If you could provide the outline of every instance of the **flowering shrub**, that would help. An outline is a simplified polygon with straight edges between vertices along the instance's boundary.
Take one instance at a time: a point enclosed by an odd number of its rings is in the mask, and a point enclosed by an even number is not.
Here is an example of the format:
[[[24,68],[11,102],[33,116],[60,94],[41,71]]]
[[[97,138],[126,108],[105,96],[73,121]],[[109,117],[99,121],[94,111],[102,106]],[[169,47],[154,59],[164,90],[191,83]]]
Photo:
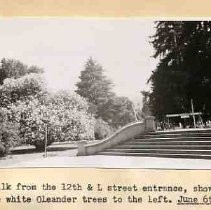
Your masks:
[[[10,78],[5,79],[3,84],[0,88],[0,106],[3,107],[7,107],[9,104],[14,103],[20,100],[23,101],[28,99],[31,97],[41,98],[44,93],[46,92],[46,88],[44,79],[42,74],[38,74],[32,73],[24,76],[18,79]]]
[[[24,143],[34,145],[38,149],[44,149],[45,141],[47,136],[47,143],[48,145],[55,141],[65,141],[86,139],[88,140],[94,138],[94,119],[88,111],[88,105],[85,99],[76,94],[71,94],[66,91],[61,91],[54,93],[47,92],[43,75],[31,73],[17,79],[10,78],[4,80],[3,86],[0,86],[0,107],[6,111],[7,125],[16,126],[14,130],[18,135],[17,139],[20,144]],[[12,142],[8,138],[5,138],[5,142]],[[13,130],[11,126],[11,130]]]
[[[64,91],[59,91],[55,93],[49,93],[48,98],[48,102],[49,102],[55,105],[60,106],[62,105],[65,109],[76,109],[80,111],[85,110],[83,111],[88,111],[89,107],[85,99],[80,96],[79,95],[75,93],[71,94],[67,91],[66,91],[62,90]]]
[[[77,95],[71,95],[64,91],[54,94],[48,94],[45,99],[41,101],[35,98],[28,100],[23,101],[19,101],[15,104],[10,105],[8,108],[10,111],[10,120],[20,124],[20,135],[24,143],[35,145],[37,149],[44,149],[46,134],[47,132],[47,143],[48,145],[55,141],[65,141],[87,139],[94,139],[94,120],[91,115],[87,112],[88,106],[84,99]]]

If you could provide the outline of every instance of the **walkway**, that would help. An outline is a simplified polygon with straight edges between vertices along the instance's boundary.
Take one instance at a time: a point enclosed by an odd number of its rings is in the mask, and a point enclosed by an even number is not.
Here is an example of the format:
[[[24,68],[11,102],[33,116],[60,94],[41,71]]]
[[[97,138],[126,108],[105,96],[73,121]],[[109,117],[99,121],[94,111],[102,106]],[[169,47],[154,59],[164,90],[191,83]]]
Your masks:
[[[10,159],[0,160],[0,168],[29,167],[86,167],[109,168],[127,168],[162,169],[211,169],[211,160],[195,159],[184,159],[164,158],[142,157],[111,156],[96,155],[90,156],[78,156],[80,157],[75,156],[77,150],[73,150],[64,152],[63,155],[57,156],[50,156],[46,158],[43,157],[43,154],[36,154],[36,156],[26,157],[26,153],[23,158],[17,155],[15,160],[15,158]]]

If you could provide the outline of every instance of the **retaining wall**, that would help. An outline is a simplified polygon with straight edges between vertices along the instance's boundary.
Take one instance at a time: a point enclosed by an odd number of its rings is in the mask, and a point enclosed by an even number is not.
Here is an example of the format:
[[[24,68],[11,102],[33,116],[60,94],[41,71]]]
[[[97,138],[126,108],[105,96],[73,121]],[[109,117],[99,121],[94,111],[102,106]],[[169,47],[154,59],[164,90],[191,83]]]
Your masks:
[[[127,125],[116,132],[113,135],[98,143],[97,143],[86,145],[86,141],[82,141],[78,142],[78,156],[87,155],[92,155],[104,150],[108,148],[110,148],[120,143],[131,139],[147,131],[151,131],[155,130],[154,119],[154,117],[150,116],[149,116],[142,122],[135,122]]]

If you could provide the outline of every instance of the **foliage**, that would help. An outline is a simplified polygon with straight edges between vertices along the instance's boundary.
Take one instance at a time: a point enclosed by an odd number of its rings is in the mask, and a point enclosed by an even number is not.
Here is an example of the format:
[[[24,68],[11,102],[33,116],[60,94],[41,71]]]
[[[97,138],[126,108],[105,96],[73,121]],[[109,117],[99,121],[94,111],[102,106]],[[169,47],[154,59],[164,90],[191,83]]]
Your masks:
[[[0,157],[5,156],[6,152],[5,148],[1,142],[0,143]]]
[[[113,129],[108,125],[109,124],[105,122],[101,119],[97,119],[95,123],[94,131],[95,137],[95,139],[100,140],[105,138],[111,135],[114,130],[115,129]]]
[[[88,112],[89,107],[85,99],[77,94],[71,94],[66,91],[61,91],[54,93],[47,92],[46,84],[43,75],[41,74],[42,70],[35,66],[28,67],[17,60],[3,59],[1,68],[0,69],[0,73],[2,84],[0,87],[0,106],[2,111],[5,115],[4,120],[1,124],[0,137],[1,146],[6,152],[12,145],[11,143],[15,140],[20,144],[28,144],[35,145],[37,149],[44,149],[45,141],[47,135],[47,143],[48,145],[55,141],[64,141],[88,139],[94,139],[94,125],[95,121],[91,114]]]
[[[87,102],[84,98],[77,94],[76,93],[72,94],[71,94],[67,91],[60,91],[53,93],[49,93],[48,95],[48,99],[52,104],[56,104],[58,106],[64,106],[66,110],[67,109],[76,109],[80,111],[84,111],[88,112],[89,107]]]
[[[40,68],[36,66],[31,66],[29,67],[21,62],[17,60],[13,59],[7,59],[3,58],[1,61],[0,72],[0,85],[2,85],[4,80],[7,78],[12,78],[16,79],[21,77],[27,74],[32,73],[43,73],[43,70]]]
[[[43,72],[43,70],[35,66],[28,67],[28,66],[24,64],[17,60],[11,59],[5,59],[5,58],[1,60],[0,73],[0,108],[1,106],[0,112],[0,116],[1,120],[0,125],[0,144],[2,149],[0,153],[3,154],[8,153],[10,147],[23,143],[20,137],[20,122],[16,121],[12,121],[7,117],[9,117],[9,113],[11,110],[7,108],[12,105],[15,106],[15,103],[19,101],[28,101],[32,97],[41,97],[39,93],[44,93],[44,81],[41,74],[37,74]]]
[[[118,128],[134,120],[134,116],[132,108],[132,102],[128,98],[124,97],[119,97],[115,95],[112,91],[112,82],[106,78],[103,74],[104,70],[98,63],[91,58],[89,58],[85,66],[85,68],[81,73],[80,77],[80,81],[76,84],[77,88],[76,92],[83,97],[86,98],[90,105],[90,112],[94,114],[96,119],[101,119],[105,122],[110,126],[114,128]]]
[[[0,106],[3,107],[7,107],[9,104],[14,103],[21,100],[22,101],[30,99],[30,97],[41,98],[46,91],[45,82],[42,74],[38,74],[32,73],[17,79],[9,78],[5,79],[3,85],[0,86]]]
[[[85,98],[91,105],[91,110],[95,112],[96,119],[97,118],[102,117],[101,114],[100,110],[102,110],[107,102],[113,95],[112,90],[111,92],[112,85],[111,81],[106,78],[103,74],[103,68],[98,64],[91,58],[89,58],[85,66],[85,68],[82,72],[81,70],[80,81],[76,84],[77,88],[76,93]]]
[[[126,97],[121,97],[115,96],[108,101],[106,105],[107,109],[101,110],[101,112],[104,117],[105,120],[106,118],[106,122],[109,122],[109,126],[110,125],[114,128],[119,128],[133,121],[135,121],[135,118],[133,108],[133,103]]]
[[[164,114],[171,113],[190,112],[190,100],[193,99],[196,112],[197,111],[203,111],[207,116],[211,116],[211,101],[210,97],[211,91],[211,75],[210,71],[211,67],[211,21],[160,21],[156,23],[156,32],[152,39],[152,43],[155,50],[154,56],[161,59],[156,69],[152,74],[149,81],[151,82],[152,88],[152,92],[150,96],[150,102],[152,106],[152,110],[155,115],[161,119]]]
[[[15,123],[9,122],[7,114],[8,114],[8,110],[3,108],[1,108],[0,111],[0,156],[2,156],[8,153],[10,148],[17,145],[20,141],[18,134],[19,134],[18,127],[18,123]]]
[[[47,143],[48,145],[55,141],[65,141],[87,139],[94,139],[94,121],[92,117],[87,112],[88,107],[85,101],[78,96],[74,95],[72,96],[67,93],[61,92],[61,94],[57,93],[48,95],[44,101],[39,101],[38,99],[34,98],[27,101],[18,101],[14,106],[14,104],[9,107],[10,113],[10,121],[20,123],[20,135],[24,143],[29,144],[35,145],[37,149],[44,149],[44,147],[46,136],[46,131],[48,136]]]

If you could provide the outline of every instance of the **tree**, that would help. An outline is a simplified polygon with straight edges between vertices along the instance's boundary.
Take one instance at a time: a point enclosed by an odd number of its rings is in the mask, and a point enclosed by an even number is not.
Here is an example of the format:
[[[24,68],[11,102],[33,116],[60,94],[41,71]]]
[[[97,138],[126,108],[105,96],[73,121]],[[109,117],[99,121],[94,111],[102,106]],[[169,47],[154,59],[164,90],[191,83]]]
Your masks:
[[[98,63],[91,58],[89,58],[85,66],[85,68],[81,73],[80,77],[80,81],[76,84],[77,88],[76,92],[83,97],[90,103],[91,111],[94,115],[96,119],[102,120],[106,123],[101,123],[103,127],[107,123],[110,126],[114,128],[118,128],[131,122],[134,121],[134,115],[132,106],[133,106],[132,102],[126,97],[118,97],[112,90],[112,82],[103,75],[104,70]]]
[[[81,74],[79,77],[80,81],[76,84],[77,88],[76,93],[83,97],[92,105],[91,107],[92,113],[94,109],[96,118],[102,117],[100,118],[104,119],[104,118],[101,113],[101,112],[105,107],[105,106],[108,101],[115,94],[111,91],[112,87],[112,82],[103,75],[104,70],[103,69],[98,63],[91,58],[90,57],[86,63],[85,68],[82,72],[81,70]]]
[[[10,115],[11,111],[10,107],[15,106],[21,101],[27,103],[34,97],[41,99],[42,95],[45,94],[43,78],[40,73],[44,71],[43,70],[35,66],[28,67],[28,66],[17,60],[11,59],[5,59],[5,58],[1,60],[0,71],[0,119],[1,117],[0,125],[0,155],[6,154],[12,146],[19,145],[22,143],[22,139],[20,137],[20,127],[21,123],[18,121],[11,120],[15,117],[16,113],[13,113],[13,116]]]
[[[122,97],[116,96],[112,98],[111,98],[106,105],[107,109],[101,110],[102,114],[106,120],[107,123],[108,121],[110,125],[114,128],[119,128],[125,125],[134,121],[135,121],[135,116],[133,108],[133,103],[126,97]]]
[[[43,73],[43,69],[40,68],[36,66],[31,66],[29,67],[21,62],[17,60],[13,59],[7,59],[3,58],[1,61],[0,70],[0,85],[2,85],[4,80],[7,78],[12,78],[16,79],[21,77],[27,74],[32,73]]]
[[[114,130],[110,125],[101,119],[97,119],[95,123],[94,130],[95,139],[98,140],[104,139],[110,135],[111,135]]]
[[[8,66],[2,69],[10,70],[0,86],[0,118],[5,120],[1,123],[0,121],[0,155],[6,152],[15,138],[19,144],[29,144],[34,145],[37,149],[42,150],[44,149],[47,132],[47,143],[48,145],[55,141],[73,141],[85,139],[87,140],[94,139],[94,119],[88,111],[89,107],[86,100],[77,94],[71,94],[66,91],[60,91],[53,93],[49,92],[46,87],[46,83],[42,73],[39,72],[39,68],[34,66],[30,67],[26,67],[20,62],[15,62],[14,60],[11,62],[5,62]],[[17,65],[21,68],[16,69]],[[1,112],[3,117],[1,117]]]
[[[16,79],[12,78],[9,78],[5,79],[3,85],[0,86],[0,106],[2,107],[6,107],[12,103],[16,103],[16,102],[21,100],[22,101],[30,100],[31,97],[40,98],[44,95],[46,94],[47,90],[44,78],[42,74],[41,74],[29,73],[31,74],[27,74],[24,76]]]
[[[211,90],[211,22],[210,21],[160,21],[156,23],[156,32],[154,36],[152,36],[152,44],[155,50],[154,57],[160,58],[159,64],[158,64],[156,69],[152,74],[149,80],[152,86],[152,91],[150,95],[150,101],[153,113],[159,118],[168,113],[173,113],[190,112],[190,100],[193,99],[196,112],[197,111],[202,111],[209,117],[211,114],[211,100],[210,98]]]
[[[59,141],[66,141],[89,140],[94,138],[94,120],[92,116],[87,112],[88,106],[86,101],[82,98],[76,94],[72,95],[67,92],[62,91],[55,93],[51,93],[46,94],[44,100],[40,101],[39,98],[32,97],[30,100],[17,101],[16,103],[11,105],[7,107],[8,111],[8,117],[10,122],[17,123],[19,124],[19,134],[22,140],[22,143],[34,145],[37,149],[41,150],[45,149],[44,148],[46,137],[46,131],[47,133],[47,143],[49,146],[52,142]]]

